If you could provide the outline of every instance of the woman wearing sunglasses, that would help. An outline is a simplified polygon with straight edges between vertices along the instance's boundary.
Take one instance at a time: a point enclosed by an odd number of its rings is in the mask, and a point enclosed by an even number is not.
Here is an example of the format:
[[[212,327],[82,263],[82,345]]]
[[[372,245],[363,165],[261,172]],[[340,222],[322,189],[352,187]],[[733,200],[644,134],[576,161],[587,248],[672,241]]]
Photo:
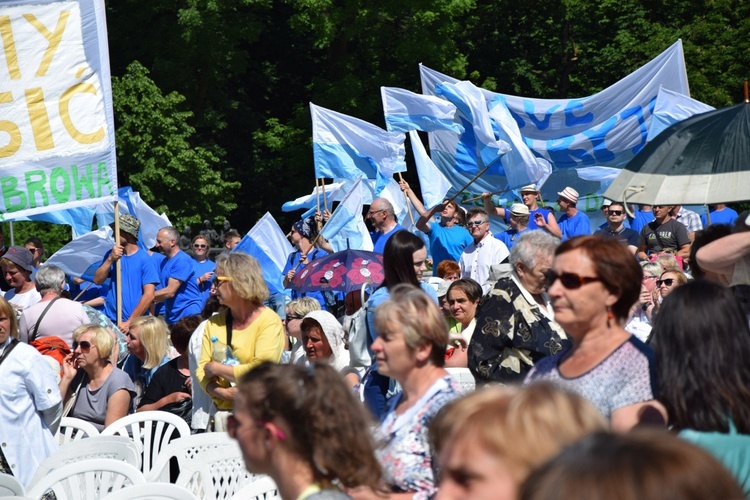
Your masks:
[[[208,258],[210,246],[206,236],[198,235],[192,239],[193,269],[195,273],[197,283],[203,299],[203,305],[207,302],[210,296],[211,284],[216,264]]]
[[[667,270],[662,273],[660,277],[655,283],[662,301],[677,287],[684,285],[688,282],[686,275],[682,272],[678,270]]]
[[[77,328],[73,333],[73,352],[66,357],[63,363],[63,374],[59,386],[69,416],[81,419],[91,423],[101,432],[107,426],[131,412],[133,399],[136,395],[134,386],[128,374],[112,365],[109,359],[112,349],[116,344],[112,335],[101,326],[89,324]]]
[[[572,347],[550,357],[540,360],[528,375],[526,381],[549,380],[586,397],[610,420],[614,429],[625,430],[647,419],[666,420],[666,410],[654,397],[657,392],[653,353],[649,347],[625,330],[623,326],[640,294],[642,270],[628,250],[616,240],[585,236],[564,241],[558,248],[551,267],[547,274],[548,292],[557,323],[561,325],[572,340]]]
[[[209,394],[219,410],[230,411],[237,389],[233,385],[242,375],[263,361],[279,362],[285,345],[284,329],[280,317],[272,310],[262,304],[270,297],[260,266],[256,259],[242,252],[223,253],[217,258],[215,274],[216,294],[219,300],[227,309],[209,318],[205,324],[200,358],[196,373],[200,386]],[[237,361],[234,365],[213,359],[214,344],[213,337],[219,342],[229,347]],[[223,420],[227,414],[222,412],[216,420],[216,428],[223,429]]]

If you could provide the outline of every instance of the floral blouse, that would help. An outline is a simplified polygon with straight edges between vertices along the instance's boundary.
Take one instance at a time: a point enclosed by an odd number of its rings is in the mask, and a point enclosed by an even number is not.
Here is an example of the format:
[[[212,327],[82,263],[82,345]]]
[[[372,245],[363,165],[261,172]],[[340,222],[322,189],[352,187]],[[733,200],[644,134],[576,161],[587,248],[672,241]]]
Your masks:
[[[572,345],[564,331],[552,318],[551,308],[548,304],[546,312],[541,309],[528,291],[521,287],[520,283],[514,275],[499,279],[492,291],[481,301],[476,318],[476,328],[468,349],[468,366],[477,381],[510,383],[523,381],[535,362],[544,357],[553,355]]]
[[[375,437],[382,445],[376,453],[384,471],[384,478],[394,492],[415,492],[414,499],[431,498],[437,491],[435,476],[436,465],[428,439],[428,426],[439,410],[450,401],[460,396],[461,390],[457,382],[448,375],[435,382],[416,404],[400,415],[395,415],[395,409],[402,395],[398,394],[390,400],[388,412],[380,426],[375,433]]]

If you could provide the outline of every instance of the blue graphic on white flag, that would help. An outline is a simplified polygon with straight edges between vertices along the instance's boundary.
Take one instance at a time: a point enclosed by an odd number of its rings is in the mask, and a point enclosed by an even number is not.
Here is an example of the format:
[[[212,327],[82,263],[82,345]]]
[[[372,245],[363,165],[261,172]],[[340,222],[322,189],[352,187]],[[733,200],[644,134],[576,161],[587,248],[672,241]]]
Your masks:
[[[372,250],[372,242],[366,229],[362,215],[364,197],[363,192],[362,179],[360,178],[352,184],[348,191],[334,211],[321,231],[321,235],[327,239],[336,252],[347,249]],[[361,227],[365,228],[363,233]],[[365,248],[369,244],[370,248]]]
[[[141,198],[139,192],[134,192],[130,186],[119,188],[118,193],[119,205],[118,209],[120,213],[125,213],[135,216],[140,222],[140,226],[138,238],[138,246],[145,249],[153,248],[156,244],[156,236],[159,230],[172,224],[164,213],[159,214],[144,202]],[[97,217],[97,224],[100,227],[114,223],[114,204],[107,204],[96,205]]]
[[[326,199],[329,204],[334,201],[339,201],[344,195],[342,188],[345,184],[343,181],[325,185],[325,190],[319,186],[315,188],[310,195],[303,196],[291,201],[284,203],[282,207],[282,212],[289,212],[301,209],[317,208],[319,202],[322,206],[323,200],[323,191],[325,191]]]
[[[406,170],[404,141],[405,135],[391,133],[367,122],[350,116],[323,108],[310,103],[313,128],[313,148],[316,178],[357,178],[362,175],[370,179],[377,179],[378,194],[395,172],[402,172]]]
[[[487,101],[480,90],[468,81],[452,83],[445,82],[435,86],[435,94],[444,98],[456,105],[462,123],[465,129],[459,140],[455,155],[455,168],[466,173],[476,173],[485,167],[489,167],[488,173],[504,174],[502,165],[499,161],[502,155],[510,151],[510,145],[504,141],[496,139],[489,116]]]
[[[410,130],[409,134],[411,145],[419,180],[423,205],[429,209],[443,202],[447,193],[452,186],[448,180],[435,165],[428,155],[417,132]]]
[[[61,268],[67,275],[81,278],[88,281],[92,281],[95,272],[101,264],[107,251],[111,250],[114,244],[113,231],[109,226],[104,226],[95,231],[83,235],[73,240],[50,257],[45,263],[55,265]]]
[[[716,109],[712,107],[682,94],[661,88],[657,96],[651,121],[648,131],[647,141],[651,141],[662,131],[671,125],[696,114],[707,112]]]
[[[245,253],[257,259],[263,272],[263,276],[271,295],[284,292],[282,271],[288,257],[294,250],[281,229],[271,214],[266,212],[233,250]]]
[[[454,120],[457,109],[455,105],[448,101],[436,97],[419,94],[398,88],[388,87],[381,87],[381,93],[387,130],[391,132],[408,132],[414,130],[419,130],[428,132],[439,130],[449,130],[459,134],[464,133],[464,127]]]
[[[33,215],[26,217],[13,217],[12,213],[7,213],[4,220],[13,221],[38,221],[71,226],[74,239],[91,231],[94,217],[96,212],[93,207],[86,206],[84,207],[79,207],[63,210],[59,210]]]

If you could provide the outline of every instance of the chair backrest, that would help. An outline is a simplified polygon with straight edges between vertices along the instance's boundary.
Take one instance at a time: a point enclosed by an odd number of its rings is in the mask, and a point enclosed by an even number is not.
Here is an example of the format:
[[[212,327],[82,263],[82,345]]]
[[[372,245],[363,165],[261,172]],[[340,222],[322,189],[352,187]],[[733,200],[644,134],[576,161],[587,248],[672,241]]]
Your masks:
[[[0,497],[18,496],[23,497],[26,493],[24,486],[18,479],[11,475],[0,473]]]
[[[99,500],[113,492],[131,485],[145,484],[145,478],[139,470],[124,462],[110,459],[100,459],[98,460],[86,460],[66,465],[51,472],[39,480],[26,494],[31,498],[39,499],[49,490],[53,491],[57,500]]]
[[[175,484],[184,487],[200,498],[223,500],[228,500],[241,488],[263,476],[252,474],[247,471],[238,445],[233,448],[227,447],[205,451],[192,459],[180,464],[180,473]]]
[[[113,435],[130,436],[142,453],[141,469],[145,475],[151,470],[153,464],[163,449],[173,440],[190,435],[190,428],[184,420],[171,413],[159,411],[146,411],[125,416],[105,428],[101,435]]]
[[[186,489],[173,484],[165,483],[147,483],[124,488],[107,496],[102,500],[141,500],[145,499],[152,500],[198,500],[198,498]]]
[[[228,455],[233,456],[237,453],[238,445],[236,441],[229,437],[226,432],[207,432],[201,434],[191,435],[171,441],[162,451],[157,459],[153,462],[151,470],[146,474],[147,480],[151,482],[169,482],[170,464],[171,459],[175,459],[179,470],[187,462],[201,456],[208,451],[220,449],[228,449]]]
[[[59,445],[62,445],[75,440],[79,440],[87,437],[96,436],[100,434],[97,428],[87,421],[71,417],[64,417],[62,420],[56,436],[55,436]]]
[[[272,500],[280,498],[276,483],[269,476],[264,476],[243,487],[235,493],[231,500]]]
[[[468,368],[456,368],[452,367],[446,369],[452,378],[459,383],[460,386],[463,393],[467,394],[472,392],[476,389],[476,384],[475,379],[471,372]]]
[[[40,466],[29,484],[35,484],[52,471],[73,463],[89,460],[110,459],[125,463],[140,470],[140,453],[131,439],[127,437],[117,436],[103,436],[99,435],[83,440],[75,440],[61,446],[58,451],[48,457]]]

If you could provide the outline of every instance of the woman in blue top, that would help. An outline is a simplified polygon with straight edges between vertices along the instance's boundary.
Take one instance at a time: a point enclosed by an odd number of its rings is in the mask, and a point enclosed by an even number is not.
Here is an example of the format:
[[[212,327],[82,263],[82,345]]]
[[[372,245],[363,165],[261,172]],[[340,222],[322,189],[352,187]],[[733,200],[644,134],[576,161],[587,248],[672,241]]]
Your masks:
[[[659,399],[667,409],[670,423],[680,436],[710,451],[729,469],[747,494],[750,490],[750,372],[747,368],[747,361],[750,357],[750,327],[740,305],[728,288],[710,281],[697,280],[677,288],[665,298],[652,329],[652,344],[655,353],[658,379],[670,382],[662,385]]]

